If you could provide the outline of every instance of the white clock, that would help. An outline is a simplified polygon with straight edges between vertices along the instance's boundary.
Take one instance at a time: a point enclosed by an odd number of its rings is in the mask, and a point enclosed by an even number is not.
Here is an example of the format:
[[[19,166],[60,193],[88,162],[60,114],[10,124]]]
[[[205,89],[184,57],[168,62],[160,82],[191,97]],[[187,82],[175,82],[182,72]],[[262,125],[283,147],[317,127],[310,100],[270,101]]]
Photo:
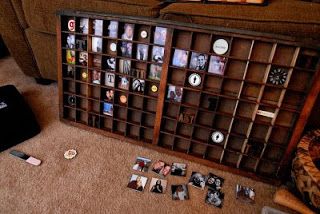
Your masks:
[[[211,138],[214,143],[219,143],[223,142],[224,138],[223,132],[222,134],[220,131],[216,131],[212,133]]]
[[[189,76],[188,81],[191,86],[195,86],[195,87],[200,85],[201,83],[201,77],[200,75],[196,73],[193,73]]]

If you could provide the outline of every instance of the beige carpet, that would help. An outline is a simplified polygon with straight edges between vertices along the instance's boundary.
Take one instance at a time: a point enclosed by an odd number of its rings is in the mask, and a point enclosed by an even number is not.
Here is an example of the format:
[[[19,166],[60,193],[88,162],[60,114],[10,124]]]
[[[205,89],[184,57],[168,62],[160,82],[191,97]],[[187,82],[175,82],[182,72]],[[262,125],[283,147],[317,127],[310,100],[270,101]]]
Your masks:
[[[32,78],[24,76],[12,58],[0,59],[0,85],[13,84],[18,88],[34,111],[42,128],[42,132],[35,137],[13,148],[43,160],[42,166],[35,167],[21,161],[9,155],[9,150],[0,153],[0,214],[19,213],[136,213],[260,213],[263,206],[270,206],[289,212],[285,208],[277,206],[271,201],[275,191],[275,187],[211,168],[170,156],[114,139],[105,137],[63,124],[58,119],[58,100],[57,85],[43,86],[37,85]],[[171,201],[170,184],[187,183],[187,178],[167,176],[169,186],[165,195],[156,195],[146,191],[149,187],[149,182],[144,192],[140,193],[126,188],[130,175],[135,172],[130,169],[137,156],[149,157],[153,160],[161,159],[170,162],[186,162],[188,166],[188,178],[193,170],[205,173],[212,172],[226,179],[223,188],[226,197],[222,209],[211,207],[204,203],[206,191],[202,191],[189,186],[190,201]],[[252,205],[243,203],[235,199],[235,183],[251,186],[256,189],[256,203]],[[64,160],[63,152],[70,148],[76,148],[79,154],[74,160]],[[155,175],[151,172],[141,173],[150,178]]]

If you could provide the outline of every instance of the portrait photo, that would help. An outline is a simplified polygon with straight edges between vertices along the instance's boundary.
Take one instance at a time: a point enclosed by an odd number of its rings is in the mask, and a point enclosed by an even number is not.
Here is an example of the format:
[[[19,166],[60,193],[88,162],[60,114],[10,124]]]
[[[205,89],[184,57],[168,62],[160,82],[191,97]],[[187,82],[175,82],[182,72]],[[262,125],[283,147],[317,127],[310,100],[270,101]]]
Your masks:
[[[126,42],[122,41],[121,44],[121,49],[120,47],[122,55],[122,56],[127,57],[131,57],[132,55],[132,43],[130,42]]]
[[[221,75],[225,74],[224,73],[224,69],[226,60],[224,57],[216,56],[211,56],[210,59],[208,71],[210,73]]]
[[[236,198],[239,200],[244,201],[242,202],[254,203],[255,199],[255,190],[253,188],[240,185],[241,184],[237,184],[236,187]]]
[[[162,47],[157,46],[153,46],[152,53],[152,61],[155,62],[159,63],[163,63],[164,52],[164,48]]]
[[[104,102],[103,109],[103,114],[110,116],[113,116],[113,104]]]
[[[110,102],[113,101],[114,97],[114,90],[106,90],[105,95],[105,100],[110,101]]]
[[[137,158],[134,164],[133,169],[134,170],[142,172],[147,172],[151,164],[151,160],[147,158],[141,157],[137,157]]]
[[[187,185],[181,184],[183,185],[172,185],[171,188],[172,200],[188,200],[189,198],[189,194]]]
[[[114,73],[106,72],[105,73],[105,85],[110,87],[114,87],[115,85],[115,75]]]
[[[177,49],[175,49],[172,63],[175,66],[185,68],[187,66],[188,62],[188,56],[189,52],[185,50]]]
[[[122,35],[121,34],[121,39],[128,40],[133,40],[134,29],[134,25],[132,24],[125,24],[124,27],[124,31]]]
[[[89,34],[88,33],[89,19],[87,18],[80,18],[79,29],[79,33],[85,34]]]
[[[67,68],[66,77],[68,77],[73,78],[74,76],[75,71],[75,67],[73,66],[68,65]]]
[[[138,44],[137,46],[137,50],[136,57],[138,60],[147,60],[148,58],[148,45],[142,44]]]
[[[94,52],[101,53],[102,51],[102,38],[98,37],[92,37],[92,52]]]
[[[108,33],[109,31],[108,36],[111,38],[117,38],[118,36],[118,25],[119,25],[118,21],[110,21],[109,25],[108,26]]]
[[[127,187],[135,190],[138,191],[142,192],[144,189],[146,185],[148,178],[140,175],[133,174],[130,179],[128,184]]]
[[[178,176],[186,176],[187,166],[186,164],[182,163],[173,163],[171,167],[171,175]]]
[[[208,55],[200,53],[192,52],[191,57],[189,68],[191,69],[205,71],[207,67]]]
[[[182,99],[183,89],[184,88],[172,85],[169,85],[167,95],[167,99],[171,101],[177,102],[181,102]]]
[[[161,76],[162,68],[162,66],[152,64],[151,63],[149,72],[148,77],[149,79],[158,80],[160,80]]]
[[[150,192],[155,193],[165,193],[165,192],[167,185],[167,181],[162,179],[154,178],[152,178],[150,184]]]
[[[92,83],[96,84],[100,84],[101,82],[101,72],[97,70],[93,70],[92,73]]]
[[[94,55],[93,58],[93,67],[100,68],[101,68],[102,58],[102,56],[100,55]]]
[[[94,35],[101,36],[103,35],[103,20],[100,20],[96,19],[93,21],[93,25]]]
[[[197,188],[199,188],[203,190],[205,188],[206,180],[205,176],[198,172],[192,172],[192,174],[189,180],[189,183],[188,184]]]
[[[216,190],[220,190],[222,187],[224,180],[224,179],[220,177],[213,174],[214,173],[209,173],[206,177],[206,185],[210,188]]]
[[[216,207],[221,208],[223,204],[224,195],[221,191],[212,189],[209,188],[206,196],[205,201],[207,204],[212,205]]]
[[[171,166],[163,161],[159,160],[157,161],[153,164],[152,171],[163,177],[167,176],[170,172],[171,170]]]
[[[124,74],[128,75],[130,74],[131,66],[131,60],[127,60],[121,59],[119,61],[119,72]]]
[[[129,90],[129,79],[127,77],[123,76],[119,76],[118,79],[118,88],[126,90]]]
[[[83,66],[87,66],[88,60],[88,53],[86,52],[80,52],[79,55],[79,64]]]
[[[66,42],[66,48],[74,49],[75,47],[75,35],[71,34],[70,33],[67,37]]]
[[[154,38],[154,43],[160,45],[165,45],[166,38],[167,32],[167,28],[160,27],[156,27],[155,29]]]
[[[113,57],[107,57],[106,60],[106,65],[105,63],[106,69],[110,70],[115,71],[116,67],[116,59]]]
[[[145,80],[141,79],[133,79],[132,84],[132,90],[136,92],[144,92],[145,84]]]

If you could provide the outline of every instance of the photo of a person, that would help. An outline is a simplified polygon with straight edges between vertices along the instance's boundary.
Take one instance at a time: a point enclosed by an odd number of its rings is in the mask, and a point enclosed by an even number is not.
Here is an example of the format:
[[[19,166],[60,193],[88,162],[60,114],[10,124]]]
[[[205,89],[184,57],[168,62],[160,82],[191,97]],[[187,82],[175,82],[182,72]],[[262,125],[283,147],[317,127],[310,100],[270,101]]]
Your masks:
[[[143,176],[133,174],[130,179],[129,183],[128,183],[127,187],[135,190],[138,191],[142,192],[143,191],[145,186],[147,182],[147,178]]]
[[[142,172],[147,172],[151,163],[151,160],[150,159],[141,157],[137,157],[136,161],[133,167],[133,171],[134,170]]]
[[[158,80],[160,80],[161,76],[162,68],[161,66],[152,64],[151,66],[150,64],[150,70],[148,76],[149,79]]]
[[[189,183],[188,184],[201,189],[203,190],[205,187],[205,180],[206,182],[205,176],[200,173],[196,172],[192,172],[192,174],[189,180]]]
[[[188,200],[189,198],[188,188],[187,185],[172,185],[171,187],[172,199],[175,200]]]
[[[207,66],[207,62],[208,56],[205,54],[200,53],[192,52],[190,64],[189,68],[191,69],[198,70],[202,70],[202,71],[206,70]]]
[[[134,25],[132,24],[125,24],[124,27],[124,32],[121,37],[121,39],[126,40],[131,40],[133,39]]]
[[[155,30],[154,39],[154,43],[160,45],[165,45],[167,30],[167,28],[160,27],[156,27]]]
[[[157,193],[164,193],[167,185],[167,181],[165,180],[154,178],[152,178],[150,185],[150,192]]]
[[[255,199],[255,190],[253,188],[240,185],[241,184],[237,184],[236,187],[236,198],[244,202],[253,203],[254,203]]]
[[[102,56],[100,55],[94,55],[93,58],[93,67],[100,68],[101,68],[102,58]]]
[[[96,84],[100,84],[101,80],[101,72],[97,70],[93,70],[92,81],[92,83]]]
[[[210,60],[208,71],[210,73],[222,75],[224,74],[224,69],[226,60],[225,57],[216,56],[212,56],[211,55]]]
[[[188,56],[189,52],[188,51],[179,49],[175,49],[174,56],[173,55],[173,60],[172,64],[175,66],[185,68],[187,66],[188,62]]]
[[[186,176],[186,171],[187,165],[182,163],[173,163],[171,167],[171,175],[178,176]]]
[[[165,165],[162,170],[161,170],[159,174],[163,176],[164,177],[168,175],[169,174],[171,170],[171,166],[167,164],[165,164]]]
[[[119,76],[118,79],[119,77],[118,82],[118,88],[126,90],[129,90],[129,80],[128,78],[123,76]]]
[[[86,51],[87,49],[87,37],[85,36],[78,36],[80,37],[76,37],[76,49]]]
[[[101,53],[102,51],[102,38],[96,37],[92,37],[92,52],[94,52]]]
[[[144,92],[145,82],[145,80],[139,79],[133,79],[132,86],[132,90],[138,92]]]
[[[140,44],[138,44],[137,47],[137,51],[136,55],[138,60],[147,60],[148,58],[148,45]]]
[[[89,20],[88,18],[81,18],[80,20],[79,29],[79,33],[88,34],[88,30]]]
[[[163,47],[155,46],[154,46],[152,50],[152,61],[155,62],[159,63],[163,63],[164,52],[164,48]]]
[[[169,85],[168,89],[167,98],[168,100],[176,102],[181,102],[182,99],[183,89],[182,87],[175,86],[173,85]]]
[[[87,66],[88,58],[88,53],[86,52],[80,52],[79,55],[79,61],[80,65],[85,66]]]
[[[122,56],[127,57],[131,57],[132,55],[132,43],[130,42],[122,42],[121,45],[121,49],[120,47],[122,55]]]
[[[116,21],[110,21],[108,28],[109,33],[108,36],[112,38],[117,38],[118,36],[118,27],[119,23]]]
[[[93,25],[94,35],[101,36],[103,35],[103,20],[99,20],[97,19],[93,21]]]
[[[153,165],[152,171],[158,174],[160,173],[160,172],[164,167],[166,165],[165,162],[164,162],[160,160],[156,161]]]
[[[225,195],[221,192],[217,190],[209,189],[208,190],[205,201],[206,203],[212,205],[216,207],[221,208],[222,206],[224,196]]]
[[[223,178],[217,176],[212,173],[209,173],[206,177],[206,185],[210,188],[214,190],[220,190],[222,187],[224,180]]]
[[[114,97],[114,91],[112,90],[106,90],[105,96],[107,101],[112,101]]]
[[[116,67],[116,59],[113,57],[108,57],[106,61],[106,68],[109,70],[115,71]]]
[[[110,116],[113,116],[113,104],[104,102],[103,114]]]
[[[74,49],[75,47],[75,35],[71,34],[70,33],[67,37],[67,42],[66,40],[67,44],[66,42],[66,48]]]
[[[130,60],[126,60],[120,59],[119,62],[119,72],[124,74],[129,75],[131,70],[131,62]]]

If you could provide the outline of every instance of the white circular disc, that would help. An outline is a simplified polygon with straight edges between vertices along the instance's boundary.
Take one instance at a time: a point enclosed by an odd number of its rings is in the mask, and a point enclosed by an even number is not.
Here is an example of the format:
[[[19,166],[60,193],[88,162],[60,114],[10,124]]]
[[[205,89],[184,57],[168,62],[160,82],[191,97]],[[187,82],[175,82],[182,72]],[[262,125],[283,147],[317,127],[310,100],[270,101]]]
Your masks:
[[[224,138],[224,136],[220,131],[216,131],[212,133],[211,138],[214,143],[219,143],[223,142]]]
[[[141,38],[147,38],[148,36],[148,35],[147,31],[143,30],[143,32],[142,30],[140,34]]]
[[[72,159],[77,155],[77,151],[74,149],[69,149],[71,150],[67,150],[64,154],[64,158],[67,159]]]
[[[111,43],[110,46],[110,50],[114,52],[117,50],[117,46],[116,43]]]
[[[193,73],[189,76],[188,81],[191,86],[199,86],[201,83],[201,77],[200,75],[196,73]]]
[[[219,39],[215,41],[213,45],[213,50],[216,54],[221,55],[225,54],[225,52],[226,54],[229,48],[229,45],[227,41],[224,39]]]

